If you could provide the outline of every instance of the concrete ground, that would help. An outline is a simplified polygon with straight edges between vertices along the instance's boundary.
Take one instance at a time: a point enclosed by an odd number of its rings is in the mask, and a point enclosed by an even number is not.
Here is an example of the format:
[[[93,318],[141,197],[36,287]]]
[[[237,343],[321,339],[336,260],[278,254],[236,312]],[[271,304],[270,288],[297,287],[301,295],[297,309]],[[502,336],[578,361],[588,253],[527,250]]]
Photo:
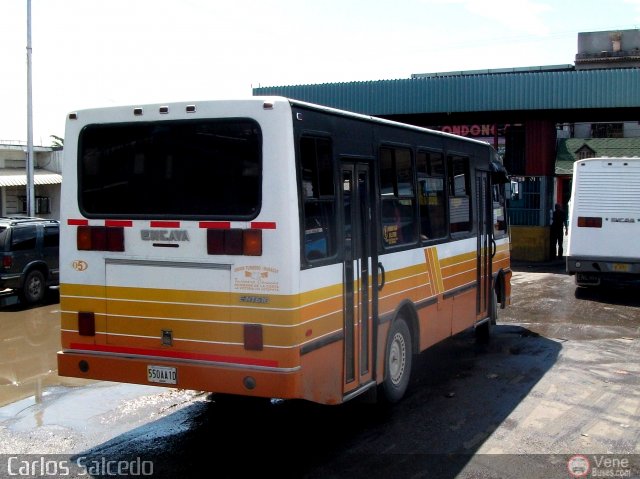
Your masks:
[[[417,356],[411,384],[403,401],[389,408],[356,400],[341,406],[320,406],[300,401],[224,401],[204,393],[108,383],[83,383],[79,386],[55,385],[41,388],[39,401],[30,396],[0,408],[0,475],[7,478],[7,458],[34,459],[42,457],[86,465],[88,460],[126,462],[141,460],[153,465],[153,477],[242,477],[268,475],[313,478],[369,478],[410,477],[471,478],[640,477],[640,291],[631,288],[583,290],[576,288],[571,277],[564,273],[562,261],[531,265],[514,263],[512,306],[502,310],[489,345],[476,344],[472,332],[463,333]],[[25,311],[9,311],[2,319],[17,317],[10,329],[16,337]],[[76,467],[67,477],[86,477],[87,468]],[[36,324],[41,324],[54,310],[50,304]],[[39,351],[51,342],[38,336]],[[28,317],[41,311],[33,308]]]

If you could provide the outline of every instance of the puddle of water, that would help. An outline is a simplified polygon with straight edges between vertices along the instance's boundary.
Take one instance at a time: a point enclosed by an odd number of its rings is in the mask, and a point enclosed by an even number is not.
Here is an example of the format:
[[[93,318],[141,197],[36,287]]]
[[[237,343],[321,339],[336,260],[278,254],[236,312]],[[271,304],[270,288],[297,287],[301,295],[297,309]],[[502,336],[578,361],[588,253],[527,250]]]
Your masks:
[[[14,431],[18,432],[31,431],[39,427],[48,426],[58,426],[86,432],[91,428],[93,433],[104,427],[104,416],[114,418],[114,409],[141,396],[161,393],[162,389],[152,386],[144,386],[104,382],[95,382],[88,387],[51,386],[46,389],[39,400],[33,395],[0,408],[0,421]]]
[[[57,353],[60,349],[60,323],[59,304],[55,303],[33,308],[23,307],[16,301],[10,301],[11,297],[3,296],[2,301],[3,306],[0,310],[0,407],[30,397],[37,402],[42,399],[43,392],[46,388],[57,385],[75,385],[89,383],[71,378],[62,378],[57,375]]]

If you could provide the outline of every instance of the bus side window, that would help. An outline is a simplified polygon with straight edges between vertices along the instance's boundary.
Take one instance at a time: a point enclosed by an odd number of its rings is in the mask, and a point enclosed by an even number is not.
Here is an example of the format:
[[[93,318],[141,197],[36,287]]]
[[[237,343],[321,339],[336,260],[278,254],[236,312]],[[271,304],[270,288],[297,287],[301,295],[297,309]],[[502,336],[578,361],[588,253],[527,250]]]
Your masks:
[[[445,237],[447,233],[447,226],[445,221],[446,213],[444,178],[444,160],[442,152],[426,152],[422,151],[417,154],[416,160],[419,190],[420,223],[421,227],[421,239],[426,240]]]
[[[320,203],[307,202],[305,206],[304,243],[304,250],[306,259],[313,260],[324,258],[329,256],[330,246],[329,238],[330,232],[330,226],[327,221],[330,215],[329,205]]]
[[[507,218],[505,208],[505,185],[500,184],[498,185],[493,185],[492,190],[493,220],[494,237],[499,238],[506,236],[507,232]]]
[[[410,149],[397,147],[381,147],[380,152],[380,180],[382,207],[382,233],[385,246],[392,246],[415,243],[417,227],[414,214],[415,200],[412,159],[412,153]]]
[[[471,214],[471,182],[469,158],[456,155],[448,155],[448,164],[449,202],[449,220],[451,233],[462,232],[467,232],[472,230]]]
[[[302,182],[303,215],[303,250],[304,258],[308,261],[320,260],[334,255],[336,251],[336,241],[334,177],[331,140],[327,138],[311,137],[303,136],[300,140],[300,158]]]
[[[383,199],[382,204],[383,239],[386,246],[392,246],[404,243],[403,242],[402,228],[400,206],[395,200],[387,200]]]

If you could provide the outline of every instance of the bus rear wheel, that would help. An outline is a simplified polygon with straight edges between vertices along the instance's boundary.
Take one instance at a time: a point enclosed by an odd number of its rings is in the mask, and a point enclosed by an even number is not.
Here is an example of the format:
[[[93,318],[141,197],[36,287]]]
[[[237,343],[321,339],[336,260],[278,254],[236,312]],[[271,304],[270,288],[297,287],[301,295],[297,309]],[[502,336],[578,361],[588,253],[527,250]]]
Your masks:
[[[401,400],[405,393],[409,383],[411,373],[412,361],[412,341],[409,328],[405,320],[399,318],[392,323],[388,336],[385,358],[385,376],[382,387],[385,400],[390,403],[395,403]]]
[[[498,307],[497,293],[495,288],[492,293],[492,298],[490,308],[490,317],[483,322],[475,327],[475,333],[476,341],[481,344],[486,344],[490,342],[492,330],[494,325],[496,325],[498,317]]]

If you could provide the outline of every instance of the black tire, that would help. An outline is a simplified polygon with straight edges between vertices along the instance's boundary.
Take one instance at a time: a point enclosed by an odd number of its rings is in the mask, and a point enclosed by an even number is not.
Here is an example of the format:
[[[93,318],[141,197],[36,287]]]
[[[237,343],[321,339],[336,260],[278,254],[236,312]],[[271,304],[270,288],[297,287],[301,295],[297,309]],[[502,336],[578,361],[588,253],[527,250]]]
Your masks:
[[[490,320],[492,325],[496,325],[497,323],[498,318],[499,314],[499,308],[500,308],[497,297],[498,297],[496,289],[494,288],[492,295],[491,314],[491,320]]]
[[[475,327],[475,333],[476,341],[481,344],[486,344],[490,342],[492,325],[491,322],[491,318],[483,322]]]
[[[37,270],[31,270],[26,275],[20,295],[23,302],[27,304],[35,304],[40,302],[45,298],[46,289],[45,278],[41,271]]]
[[[385,359],[385,377],[382,386],[384,397],[388,403],[395,403],[401,400],[404,395],[409,384],[411,374],[412,362],[412,340],[409,328],[405,320],[401,319],[397,319],[392,324],[389,331],[386,348]]]
[[[492,327],[497,323],[498,308],[497,295],[494,289],[492,296],[492,302],[490,306],[490,317],[482,323],[475,327],[475,333],[476,341],[481,344],[485,344],[490,343]]]

